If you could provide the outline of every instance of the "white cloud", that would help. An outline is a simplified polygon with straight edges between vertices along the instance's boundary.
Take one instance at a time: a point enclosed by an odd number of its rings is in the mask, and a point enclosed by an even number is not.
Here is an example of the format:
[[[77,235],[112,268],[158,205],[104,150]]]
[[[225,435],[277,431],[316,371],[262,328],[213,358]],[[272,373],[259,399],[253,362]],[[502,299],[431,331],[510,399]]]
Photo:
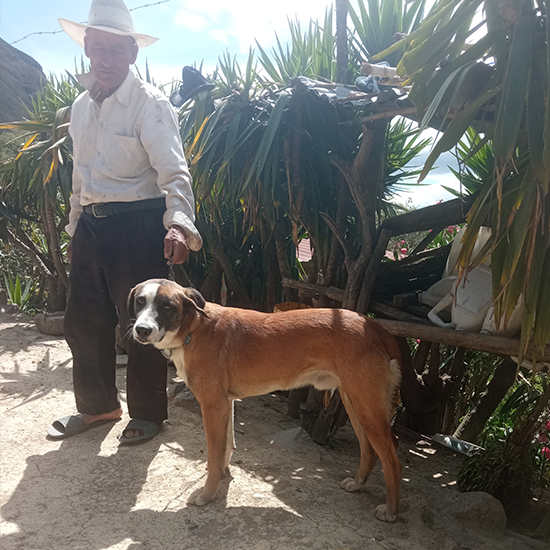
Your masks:
[[[203,31],[208,28],[210,24],[210,20],[206,18],[202,15],[198,13],[194,13],[187,11],[180,11],[176,14],[175,21],[176,25],[194,31],[199,32]]]
[[[182,9],[177,13],[176,22],[187,28],[192,28],[185,22],[194,18],[206,20],[211,33],[223,30],[226,34],[225,39],[232,37],[237,41],[239,52],[243,53],[248,52],[250,45],[255,46],[255,39],[261,40],[263,47],[271,47],[275,42],[275,31],[282,41],[286,41],[288,30],[287,18],[293,20],[298,19],[305,26],[309,23],[310,19],[322,21],[327,7],[332,3],[315,0],[279,0],[275,3],[270,5],[256,0],[234,0],[229,4],[224,0],[210,0],[201,4],[190,0],[181,0]]]
[[[224,43],[228,43],[229,34],[227,31],[221,30],[209,30],[209,35],[216,40]]]
[[[174,80],[179,86],[181,79],[181,67],[176,67],[168,65],[156,64],[149,63],[149,71],[152,78],[157,85],[162,85],[165,93],[169,96],[171,89],[171,84]],[[145,78],[145,74],[146,68],[145,63],[145,59],[141,60],[138,59],[137,66],[142,78]]]

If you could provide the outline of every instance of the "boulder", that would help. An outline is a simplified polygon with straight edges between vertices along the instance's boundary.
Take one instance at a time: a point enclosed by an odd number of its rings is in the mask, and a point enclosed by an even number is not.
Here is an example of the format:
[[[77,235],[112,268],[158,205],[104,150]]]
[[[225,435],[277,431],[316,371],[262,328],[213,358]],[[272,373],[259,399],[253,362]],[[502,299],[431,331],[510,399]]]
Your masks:
[[[48,313],[40,313],[36,314],[35,319],[35,324],[39,331],[44,334],[51,335],[57,335],[55,336],[63,335],[63,330],[64,312],[60,312]]]
[[[1,76],[0,83],[0,123],[17,121],[27,118],[23,103],[30,108],[32,97],[46,84],[46,78],[40,65],[33,58],[9,44],[0,38],[0,72]]]

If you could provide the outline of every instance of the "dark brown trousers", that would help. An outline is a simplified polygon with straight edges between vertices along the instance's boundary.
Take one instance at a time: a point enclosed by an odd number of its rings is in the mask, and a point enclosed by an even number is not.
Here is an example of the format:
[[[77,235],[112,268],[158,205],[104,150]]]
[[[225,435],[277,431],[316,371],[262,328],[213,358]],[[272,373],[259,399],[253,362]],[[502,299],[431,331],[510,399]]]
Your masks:
[[[160,423],[167,418],[167,361],[155,347],[137,344],[128,332],[130,321],[127,308],[128,292],[138,283],[151,278],[167,278],[168,267],[163,255],[163,243],[166,231],[162,223],[164,209],[153,209],[98,218],[82,213],[72,243],[69,296],[65,316],[65,337],[73,355],[73,379],[77,410],[81,413],[95,415],[116,410],[120,405],[116,380],[116,363],[115,330],[119,320],[128,355],[127,376],[127,401],[130,417]]]

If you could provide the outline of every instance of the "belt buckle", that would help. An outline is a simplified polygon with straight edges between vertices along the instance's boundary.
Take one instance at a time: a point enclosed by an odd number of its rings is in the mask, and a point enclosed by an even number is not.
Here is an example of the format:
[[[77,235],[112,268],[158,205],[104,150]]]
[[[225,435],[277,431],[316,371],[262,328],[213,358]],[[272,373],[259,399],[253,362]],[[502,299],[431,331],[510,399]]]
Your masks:
[[[95,218],[106,218],[107,216],[107,214],[100,214],[97,209],[100,209],[106,205],[100,204],[91,204],[92,212]]]

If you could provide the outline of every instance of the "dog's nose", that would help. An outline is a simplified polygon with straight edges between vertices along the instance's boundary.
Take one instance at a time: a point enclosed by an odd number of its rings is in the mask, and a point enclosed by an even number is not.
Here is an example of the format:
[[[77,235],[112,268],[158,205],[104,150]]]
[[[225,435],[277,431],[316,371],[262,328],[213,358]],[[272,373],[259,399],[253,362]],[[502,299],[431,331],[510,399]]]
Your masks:
[[[152,328],[144,326],[139,326],[139,325],[135,327],[135,331],[138,337],[143,338],[147,338],[152,332]]]

